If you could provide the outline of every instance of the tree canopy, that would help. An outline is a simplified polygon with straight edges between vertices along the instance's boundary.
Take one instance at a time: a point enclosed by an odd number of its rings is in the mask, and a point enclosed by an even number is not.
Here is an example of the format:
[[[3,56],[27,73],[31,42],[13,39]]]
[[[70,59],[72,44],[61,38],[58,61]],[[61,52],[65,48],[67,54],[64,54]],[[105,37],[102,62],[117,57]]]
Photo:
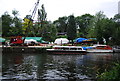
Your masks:
[[[4,13],[0,18],[1,20],[2,18],[2,25],[1,23],[2,29],[2,36],[5,37],[13,36],[17,35],[28,36],[37,36],[45,38],[43,39],[49,41],[53,41],[58,37],[58,33],[65,33],[60,37],[65,37],[69,39],[69,40],[73,40],[80,37],[91,38],[95,38],[97,39],[99,43],[104,43],[103,39],[104,40],[105,40],[107,44],[115,45],[119,45],[120,39],[120,14],[114,14],[116,15],[112,18],[107,18],[105,14],[101,11],[97,13],[94,15],[88,14],[84,14],[80,16],[74,17],[73,15],[60,17],[56,20],[52,22],[51,21],[47,21],[47,12],[45,11],[44,4],[43,6],[42,4],[41,9],[38,10],[38,21],[33,22],[32,20],[31,22],[26,20],[28,22],[24,23],[23,23],[22,19],[18,18],[19,12],[20,11],[14,10],[12,12],[13,16],[12,16],[7,12]],[[29,15],[25,16],[27,17],[28,16],[29,18]],[[34,23],[36,24],[33,24]],[[31,25],[28,25],[29,24]]]

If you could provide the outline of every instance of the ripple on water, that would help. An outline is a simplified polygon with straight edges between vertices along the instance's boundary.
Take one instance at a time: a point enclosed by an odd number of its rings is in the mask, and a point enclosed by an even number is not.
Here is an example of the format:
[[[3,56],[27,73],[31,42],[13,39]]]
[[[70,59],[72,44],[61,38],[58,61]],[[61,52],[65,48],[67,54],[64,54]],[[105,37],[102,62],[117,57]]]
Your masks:
[[[59,71],[55,69],[51,70],[48,70],[44,73],[43,78],[44,79],[68,79],[65,77],[60,75],[63,74]]]

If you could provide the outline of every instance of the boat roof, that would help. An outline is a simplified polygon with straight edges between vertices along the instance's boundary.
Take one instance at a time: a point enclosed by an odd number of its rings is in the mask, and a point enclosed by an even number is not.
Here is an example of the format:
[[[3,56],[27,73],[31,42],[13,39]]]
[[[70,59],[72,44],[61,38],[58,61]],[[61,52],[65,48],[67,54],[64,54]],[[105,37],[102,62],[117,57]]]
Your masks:
[[[95,47],[102,46],[103,47],[108,46],[108,45],[96,44],[91,47]]]
[[[93,46],[108,46],[108,45],[96,44]]]
[[[64,48],[83,48],[80,46],[54,46],[52,47]]]

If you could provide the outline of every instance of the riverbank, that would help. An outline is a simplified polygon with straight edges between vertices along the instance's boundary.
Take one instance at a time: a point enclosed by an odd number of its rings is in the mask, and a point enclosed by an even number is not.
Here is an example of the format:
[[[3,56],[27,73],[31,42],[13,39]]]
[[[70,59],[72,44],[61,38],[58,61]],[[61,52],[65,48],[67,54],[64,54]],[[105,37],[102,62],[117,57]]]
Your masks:
[[[51,48],[51,46],[11,46],[13,47],[9,46],[7,47],[0,47],[2,49],[2,53],[33,53],[42,52],[46,52],[46,49]]]
[[[35,53],[39,52],[39,53],[43,52],[47,52],[46,48],[47,49],[53,48],[51,47],[54,45],[46,44],[41,44],[43,45],[35,46],[3,46],[1,45],[0,47],[2,51],[2,53],[22,53],[20,52],[25,53]],[[81,47],[85,50],[86,50],[87,53],[115,53],[116,51],[117,50],[119,50],[119,51],[117,51],[118,53],[120,50],[115,48],[113,47],[111,47],[107,45],[94,45],[92,46],[85,46],[87,47],[83,46]]]

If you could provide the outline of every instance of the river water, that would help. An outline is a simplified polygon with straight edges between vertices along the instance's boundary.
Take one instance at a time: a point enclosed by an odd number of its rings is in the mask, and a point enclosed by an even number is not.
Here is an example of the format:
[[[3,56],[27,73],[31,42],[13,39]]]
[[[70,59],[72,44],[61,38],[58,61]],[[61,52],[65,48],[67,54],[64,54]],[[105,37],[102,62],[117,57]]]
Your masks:
[[[88,53],[84,55],[78,54],[80,55],[55,55],[47,53],[10,53],[5,53],[3,54],[2,55],[2,75],[0,78],[1,79],[11,81],[40,81],[57,81],[55,80],[62,81],[95,81],[97,73],[100,72],[104,72],[105,69],[108,69],[112,67],[114,61],[115,62],[119,62],[120,60],[120,53]]]

